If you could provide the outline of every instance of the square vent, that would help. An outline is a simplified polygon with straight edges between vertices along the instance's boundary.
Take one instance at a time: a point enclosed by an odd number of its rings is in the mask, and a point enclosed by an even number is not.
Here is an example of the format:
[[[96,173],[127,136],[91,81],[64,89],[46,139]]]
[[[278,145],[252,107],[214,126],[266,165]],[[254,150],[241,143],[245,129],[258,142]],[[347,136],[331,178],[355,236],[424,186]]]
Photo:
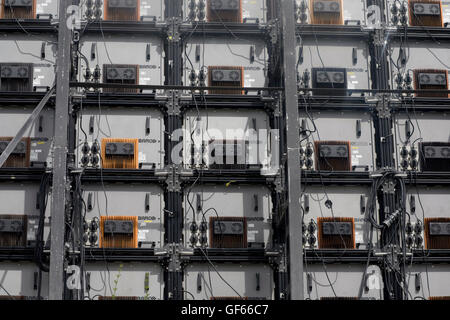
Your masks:
[[[0,63],[0,91],[5,92],[31,92],[33,89],[33,64],[13,63]]]
[[[247,237],[247,222],[246,218],[242,217],[211,217],[209,222],[210,230],[210,248],[248,248]]]
[[[422,70],[414,70],[414,84],[415,90],[448,90],[448,70],[440,70],[424,69]],[[441,93],[437,92],[429,93],[423,92],[415,94],[418,97],[439,97],[448,98],[448,93],[445,92]]]
[[[345,68],[312,68],[312,89],[347,89],[348,85],[347,78],[347,72]],[[342,91],[337,92],[333,90],[322,90],[320,91],[313,91],[314,95],[342,96],[346,96],[348,92]]]
[[[421,169],[422,172],[450,172],[450,143],[446,142],[424,142],[419,144],[419,154]]]
[[[105,0],[104,7],[104,20],[121,21],[138,21],[140,18],[140,0]]]
[[[441,1],[429,0],[409,0],[409,17],[411,26],[422,26],[439,27],[443,27],[442,10],[442,5]]]
[[[348,141],[314,141],[315,149],[315,158],[316,170],[321,171],[352,171],[351,160],[351,143]]]
[[[100,232],[99,247],[104,248],[138,248],[138,216],[100,216]]]
[[[244,76],[243,67],[217,66],[210,66],[208,69],[208,85],[212,87],[234,87],[243,88],[243,80]],[[230,94],[239,95],[243,94],[243,90],[210,90],[208,94]]]
[[[243,19],[242,10],[242,0],[207,0],[207,22],[229,22],[242,23]]]
[[[354,218],[337,218],[327,217],[325,218],[318,218],[318,244],[320,249],[355,249],[355,233]]]
[[[2,168],[26,168],[30,167],[30,154],[31,138],[22,138],[17,145],[4,164]],[[0,154],[2,154],[7,147],[10,142],[13,138],[11,137],[0,137]]]
[[[309,4],[310,12],[310,18],[311,24],[324,24],[339,25],[343,25],[343,0],[310,0],[310,6]]]
[[[27,215],[0,215],[0,247],[25,247],[27,238]]]
[[[425,240],[425,245],[427,249],[450,249],[450,218],[425,218],[424,230]]]
[[[139,169],[138,156],[138,139],[119,139],[103,138],[102,141],[101,151],[102,157],[102,167],[105,169]]]
[[[36,0],[1,0],[2,3],[1,18],[6,19],[36,19]]]
[[[111,65],[106,63],[103,67],[103,82],[113,84],[133,84],[135,85],[139,84],[139,65],[131,65],[117,64]],[[137,93],[140,91],[138,89],[116,88],[104,88],[102,92],[109,93]]]

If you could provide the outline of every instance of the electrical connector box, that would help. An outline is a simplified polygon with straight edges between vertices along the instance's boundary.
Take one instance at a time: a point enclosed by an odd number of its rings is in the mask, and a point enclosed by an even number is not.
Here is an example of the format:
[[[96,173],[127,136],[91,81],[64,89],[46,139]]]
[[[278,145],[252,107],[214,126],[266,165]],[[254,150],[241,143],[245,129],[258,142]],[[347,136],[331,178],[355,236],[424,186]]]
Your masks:
[[[83,6],[81,12],[82,19],[94,21],[97,19],[102,19],[106,21],[120,21],[124,22],[126,21],[130,22],[137,21],[160,21],[164,20],[165,0],[112,0],[88,1],[83,1]]]
[[[274,296],[274,290],[273,271],[269,265],[261,264],[235,264],[225,263],[216,266],[217,271],[211,270],[210,266],[206,264],[191,264],[187,265],[184,271],[185,299],[190,300],[194,298],[196,300],[273,300]],[[225,279],[229,286],[223,284]]]
[[[327,144],[341,142],[341,146],[346,147],[350,142],[350,170],[343,171],[373,171],[375,166],[374,133],[375,132],[371,115],[367,112],[345,111],[334,112],[328,111],[310,111],[307,113],[300,111],[299,116],[301,149],[300,151],[301,165],[304,170],[316,170],[319,168],[317,162],[318,156],[316,149],[316,144]],[[333,161],[327,161],[321,161],[320,170],[325,171],[330,170],[330,164],[336,172],[336,170],[343,170],[342,166],[339,167],[337,162],[333,167]],[[311,101],[309,97],[305,97],[306,104]],[[335,126],[337,120],[340,122],[340,126]],[[323,140],[319,141],[319,136]],[[334,148],[341,147],[339,145]]]
[[[231,40],[227,38],[207,35],[203,37],[193,36],[186,45],[184,64],[183,66],[184,70],[183,80],[185,85],[190,86],[201,86],[218,85],[214,81],[215,70],[230,69],[231,66],[234,69],[242,70],[241,76],[239,82],[245,87],[265,87],[267,83],[268,55],[266,46],[264,41],[252,38],[241,37],[237,40]],[[230,92],[236,94],[248,94],[244,91],[239,90]],[[258,93],[249,90],[248,95],[255,95]],[[223,86],[234,86],[227,83],[223,83]],[[209,94],[218,94],[214,91]],[[221,90],[222,95],[226,90]]]
[[[0,262],[0,279],[2,279],[2,289],[0,293],[0,299],[10,299],[9,295],[19,298],[16,300],[37,300],[38,292],[38,275],[39,269],[34,262]],[[48,273],[42,271],[41,292],[41,297],[44,301],[48,299],[49,291],[48,283],[49,279]],[[8,291],[8,294],[4,291]]]
[[[97,263],[87,263],[85,267],[84,284],[85,285],[84,292],[91,297],[95,297],[94,300],[162,300],[164,296],[164,273],[162,269],[158,264],[129,262],[125,263],[118,263],[114,262],[108,263],[108,275],[105,280],[105,262],[99,262]],[[98,291],[99,287],[103,289]]]
[[[369,50],[366,42],[355,40],[345,40],[333,38],[321,38],[316,39],[312,38],[298,39],[296,52],[297,56],[297,64],[298,84],[299,90],[306,88],[330,89],[325,91],[318,91],[313,93],[313,95],[322,95],[345,96],[350,94],[342,90],[336,91],[332,89],[370,89],[369,60]],[[360,96],[362,93],[353,93],[352,96]]]
[[[314,248],[329,249],[333,248],[346,250],[357,249],[366,249],[370,240],[369,199],[370,187],[339,186],[341,187],[329,186],[325,187],[326,195],[322,186],[308,185],[302,196],[301,202],[303,210],[303,240],[305,248]],[[330,221],[334,225],[337,223],[343,225],[338,230],[342,237],[335,237],[335,232],[331,232]],[[378,242],[379,231],[374,229],[372,237],[372,245],[376,247]],[[377,220],[377,204],[375,204],[373,215],[376,222]]]
[[[271,246],[272,233],[271,218],[272,205],[270,192],[266,187],[234,186],[225,187],[209,186],[194,188],[184,198],[185,217],[184,234],[185,247],[220,248],[266,248]]]
[[[238,169],[257,168],[267,172],[277,166],[276,162],[279,152],[276,145],[276,133],[270,130],[269,116],[263,111],[251,111],[239,109],[232,112],[225,110],[210,110],[206,113],[202,111],[198,114],[194,111],[188,112],[184,120],[183,158],[185,167],[190,168],[221,169]]]
[[[103,165],[104,168],[150,169],[154,168],[158,169],[162,168],[164,160],[164,120],[162,115],[159,111],[142,108],[112,107],[103,106],[100,111],[97,106],[91,107],[83,107],[83,111],[79,113],[78,130],[78,134],[77,163],[79,167],[85,167],[98,168]],[[118,156],[108,155],[105,144],[105,158],[102,163],[100,158],[102,153],[102,141],[108,136],[112,137],[117,140],[105,140],[105,143],[113,142],[122,143],[137,140],[137,148],[133,149],[132,165],[120,166],[113,165],[118,161],[112,161],[116,158],[129,158],[125,156]],[[107,150],[113,151],[114,147]]]
[[[317,24],[340,25],[365,25],[366,21],[367,8],[364,1],[360,0],[295,0],[295,16],[297,23],[304,24]]]
[[[365,265],[350,264],[340,265],[326,265],[326,271],[321,263],[317,264],[313,264],[306,262],[308,265],[307,270],[305,267],[303,276],[304,280],[304,297],[311,300],[358,300],[360,288],[362,288],[360,300],[383,300],[383,279],[381,271],[379,267],[375,265],[370,265],[365,271]]]
[[[133,73],[131,76],[135,81],[120,81],[119,83],[126,83],[142,85],[163,85],[164,81],[163,44],[161,39],[151,36],[143,38],[135,36],[131,37],[127,36],[105,34],[105,41],[98,37],[89,36],[85,36],[81,42],[81,52],[86,59],[80,59],[78,81],[98,83],[105,82],[117,83],[117,79],[124,79],[129,78],[129,71],[123,67],[133,65],[134,69],[138,71],[138,74]],[[119,92],[124,92],[123,88],[115,90],[111,88],[102,90],[109,93]],[[115,71],[106,72],[116,64]],[[139,92],[136,88],[133,92]]]
[[[160,248],[164,240],[164,230],[162,213],[164,206],[163,194],[161,189],[156,186],[132,185],[123,186],[111,184],[105,184],[105,189],[101,186],[93,184],[89,184],[84,189],[83,197],[87,210],[86,215],[84,239],[86,246],[91,247],[99,247],[102,241],[100,233],[103,231],[104,237],[104,245],[108,248],[107,236],[112,230],[112,223],[115,223],[115,234],[120,231],[120,235],[131,235],[134,240],[135,234],[135,224],[132,219],[137,220],[137,248]],[[120,228],[119,224],[124,224],[125,229]],[[132,223],[133,229],[129,228]]]
[[[450,132],[448,124],[450,117],[447,113],[423,113],[410,110],[409,112],[398,112],[395,116],[394,128],[395,140],[395,157],[398,170],[409,172],[413,171],[417,172],[444,171],[450,171],[448,163],[448,156],[445,152],[447,147],[449,146],[448,139]],[[426,154],[427,149],[432,149]],[[433,156],[433,150],[437,152]]]
[[[264,23],[266,20],[266,0],[233,0],[229,1],[207,0],[183,0],[183,16],[190,21],[205,21],[213,23],[229,22],[240,23]]]

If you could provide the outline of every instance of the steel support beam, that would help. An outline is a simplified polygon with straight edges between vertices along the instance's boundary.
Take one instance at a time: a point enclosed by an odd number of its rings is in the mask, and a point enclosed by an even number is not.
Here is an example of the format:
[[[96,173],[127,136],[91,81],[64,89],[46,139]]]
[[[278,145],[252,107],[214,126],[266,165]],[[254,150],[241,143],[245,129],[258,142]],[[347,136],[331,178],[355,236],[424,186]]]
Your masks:
[[[281,0],[281,12],[283,48],[283,77],[285,89],[285,118],[287,154],[287,162],[286,175],[288,198],[288,228],[287,233],[288,241],[287,245],[288,253],[288,266],[290,290],[289,294],[290,300],[303,300],[303,261],[301,223],[301,208],[300,204],[301,192],[301,180],[299,148],[300,148],[299,135],[299,120],[296,67],[295,43],[296,43],[294,14],[294,2],[290,0]]]
[[[71,64],[71,46],[72,32],[68,27],[66,20],[68,7],[72,4],[72,0],[61,0],[59,8],[58,57],[57,55],[56,82],[56,99],[54,127],[53,172],[53,186],[51,200],[51,239],[50,262],[49,287],[49,300],[62,300],[64,291],[65,231],[65,220],[66,204],[67,170],[68,137],[69,115],[69,88]]]

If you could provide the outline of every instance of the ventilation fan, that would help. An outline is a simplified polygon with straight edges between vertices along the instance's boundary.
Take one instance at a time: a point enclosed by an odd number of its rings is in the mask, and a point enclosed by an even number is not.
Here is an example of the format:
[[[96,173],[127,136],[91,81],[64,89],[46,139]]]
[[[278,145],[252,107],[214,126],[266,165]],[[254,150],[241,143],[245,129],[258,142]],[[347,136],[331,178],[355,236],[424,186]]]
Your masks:
[[[35,19],[36,15],[36,0],[3,0],[2,11],[1,18],[8,19]]]
[[[351,145],[349,141],[315,141],[315,156],[316,170],[321,171],[351,171]]]
[[[23,138],[19,142],[6,161],[3,166],[3,168],[26,168],[30,166],[30,152],[31,138]],[[0,137],[0,155],[4,152],[7,146],[13,138],[11,137]]]
[[[0,77],[1,91],[20,92],[28,92],[32,91],[33,87],[33,64],[9,63],[2,63],[0,66]]]
[[[218,87],[243,87],[243,67],[211,66],[208,69],[209,86]],[[212,94],[243,94],[242,90],[210,90],[209,93]]]
[[[419,149],[420,151],[419,155],[422,172],[450,172],[450,143],[444,142],[424,142],[419,144]]]
[[[138,217],[134,216],[107,216],[109,217],[102,216],[100,219],[100,237],[99,246],[103,248],[137,248],[138,244]]]
[[[342,68],[312,68],[312,89],[347,89],[347,74],[346,69]],[[331,90],[323,90],[319,91],[314,91],[314,95],[323,95],[340,96],[344,96],[348,94],[345,92],[339,92]]]
[[[138,78],[139,70],[139,65],[103,65],[103,83],[122,84],[138,84],[139,82]],[[103,92],[122,93],[137,93],[139,89],[114,88],[103,88]]]
[[[23,215],[0,215],[0,247],[25,247],[27,238],[27,216]]]
[[[443,27],[442,10],[442,6],[441,1],[429,0],[409,0],[409,17],[411,26],[418,26]]]
[[[424,228],[425,240],[425,245],[427,249],[450,249],[450,218],[425,218]]]
[[[247,223],[246,218],[240,217],[210,217],[210,248],[248,248],[247,237]]]
[[[333,218],[318,218],[318,244],[320,249],[355,249],[355,235],[354,218]]]
[[[309,4],[310,10],[311,24],[326,24],[343,25],[343,16],[342,12],[343,4],[342,0],[310,0],[310,6]]]
[[[138,21],[140,17],[140,0],[105,0],[104,16],[104,20],[123,21]]]
[[[106,169],[139,169],[138,158],[138,139],[117,139],[104,138],[102,141],[102,167]]]
[[[208,0],[207,5],[207,18],[208,22],[229,22],[242,23],[242,0]]]

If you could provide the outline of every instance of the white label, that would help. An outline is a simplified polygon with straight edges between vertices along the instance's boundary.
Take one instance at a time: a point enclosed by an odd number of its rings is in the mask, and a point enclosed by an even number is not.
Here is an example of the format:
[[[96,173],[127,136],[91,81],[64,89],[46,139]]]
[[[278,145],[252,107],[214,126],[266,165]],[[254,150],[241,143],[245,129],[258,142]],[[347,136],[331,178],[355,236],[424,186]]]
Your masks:
[[[355,242],[358,243],[363,243],[364,241],[362,232],[355,232]]]
[[[146,239],[147,233],[151,230],[138,230],[138,241],[145,241]]]
[[[146,154],[142,152],[139,152],[139,162],[146,162]]]

